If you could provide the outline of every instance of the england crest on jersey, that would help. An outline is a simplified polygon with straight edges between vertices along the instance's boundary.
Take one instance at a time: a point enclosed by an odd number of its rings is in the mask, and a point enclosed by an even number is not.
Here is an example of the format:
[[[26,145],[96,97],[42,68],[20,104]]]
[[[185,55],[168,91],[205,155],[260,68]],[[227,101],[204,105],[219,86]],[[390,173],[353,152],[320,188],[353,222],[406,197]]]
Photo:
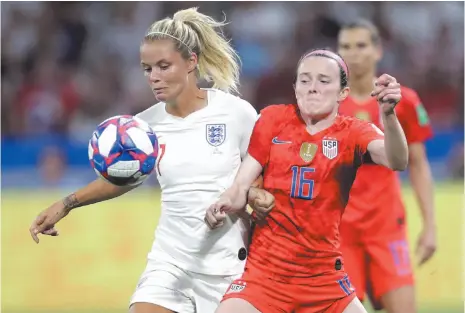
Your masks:
[[[226,125],[224,124],[207,124],[206,127],[206,136],[207,142],[211,145],[215,147],[219,146],[224,143],[226,136]]]
[[[323,153],[326,157],[330,159],[334,159],[338,154],[338,144],[337,140],[333,139],[323,139],[322,143],[323,149]]]

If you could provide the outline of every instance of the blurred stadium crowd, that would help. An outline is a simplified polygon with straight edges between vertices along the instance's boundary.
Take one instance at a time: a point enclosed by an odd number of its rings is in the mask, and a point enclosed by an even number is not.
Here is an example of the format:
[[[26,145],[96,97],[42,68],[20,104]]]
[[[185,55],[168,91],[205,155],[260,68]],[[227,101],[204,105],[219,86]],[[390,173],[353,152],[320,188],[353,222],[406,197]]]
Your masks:
[[[110,116],[127,113],[134,114],[146,108],[155,102],[139,64],[139,45],[146,30],[152,22],[170,15],[180,8],[199,6],[201,11],[220,19],[223,11],[231,22],[225,30],[242,58],[241,94],[259,109],[268,104],[294,102],[292,84],[296,62],[304,51],[317,47],[335,47],[339,25],[358,17],[370,18],[379,27],[383,39],[384,57],[379,71],[393,74],[401,83],[418,91],[429,114],[435,130],[461,132],[463,139],[464,77],[464,65],[463,2],[203,2],[158,2],[2,2],[1,12],[2,40],[1,58],[2,98],[2,139],[15,143],[40,140],[58,135],[68,141],[85,143],[97,124]],[[56,144],[40,152],[37,158],[47,176],[67,164],[60,155],[68,153]],[[463,144],[451,147],[451,163],[453,173],[464,173],[455,169],[463,165]]]

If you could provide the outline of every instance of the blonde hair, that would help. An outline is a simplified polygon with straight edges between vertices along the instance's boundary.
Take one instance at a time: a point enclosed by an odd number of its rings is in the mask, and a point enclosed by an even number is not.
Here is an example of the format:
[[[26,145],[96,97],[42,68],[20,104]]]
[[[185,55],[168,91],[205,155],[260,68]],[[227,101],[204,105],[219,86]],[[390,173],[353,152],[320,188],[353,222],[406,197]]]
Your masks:
[[[170,39],[175,43],[175,47],[181,54],[186,59],[190,57],[193,52],[198,56],[197,76],[201,78],[214,83],[213,87],[229,92],[233,91],[238,93],[239,75],[239,68],[240,58],[236,52],[225,38],[221,30],[224,25],[226,25],[225,21],[219,22],[208,16],[198,12],[196,7],[179,11],[174,14],[173,18],[168,18],[158,21],[151,25],[144,38],[144,41],[150,41],[160,39]]]

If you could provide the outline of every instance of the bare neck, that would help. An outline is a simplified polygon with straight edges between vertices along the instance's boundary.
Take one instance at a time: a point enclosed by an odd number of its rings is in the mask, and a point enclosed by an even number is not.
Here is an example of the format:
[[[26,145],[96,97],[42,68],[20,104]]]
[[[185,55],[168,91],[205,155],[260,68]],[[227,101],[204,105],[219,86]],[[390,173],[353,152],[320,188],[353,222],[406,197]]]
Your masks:
[[[301,116],[307,127],[306,128],[310,135],[313,135],[326,129],[332,126],[334,123],[337,116],[337,109],[333,110],[330,114],[323,117],[312,117],[301,114]]]
[[[196,85],[187,87],[174,101],[166,102],[166,110],[169,114],[183,118],[184,118],[196,111],[197,111],[207,106],[207,91],[199,89]]]
[[[351,77],[349,81],[350,92],[350,96],[356,100],[363,101],[367,100],[371,97],[371,93],[374,87],[375,74],[374,72],[370,72],[365,75],[358,77]]]

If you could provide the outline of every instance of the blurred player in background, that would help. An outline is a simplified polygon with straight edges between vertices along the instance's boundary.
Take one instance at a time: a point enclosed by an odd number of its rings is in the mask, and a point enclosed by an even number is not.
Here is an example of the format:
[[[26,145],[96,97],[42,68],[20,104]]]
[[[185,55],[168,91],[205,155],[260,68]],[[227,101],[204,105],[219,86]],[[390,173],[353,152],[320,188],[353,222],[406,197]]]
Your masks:
[[[406,169],[408,161],[408,148],[404,133],[394,112],[394,108],[401,96],[400,86],[392,76],[384,75],[377,79],[373,94],[380,103],[382,117],[385,127],[385,135],[373,124],[350,117],[338,116],[339,103],[349,95],[347,82],[348,72],[344,61],[336,54],[327,50],[316,50],[303,56],[298,65],[295,87],[297,105],[274,105],[263,109],[253,131],[247,155],[242,164],[233,184],[207,212],[206,216],[210,227],[215,228],[228,214],[242,211],[247,199],[247,193],[251,185],[263,171],[263,187],[273,194],[276,200],[276,206],[270,213],[263,224],[256,224],[244,275],[232,284],[216,313],[321,313],[359,313],[366,312],[355,294],[343,266],[342,256],[339,250],[339,226],[357,170],[363,164],[372,162],[397,170]]]
[[[350,195],[350,199],[341,225],[342,249],[346,268],[357,291],[358,296],[361,300],[367,291],[376,308],[380,309],[382,304],[388,313],[416,313],[415,302],[414,282],[408,247],[405,210],[402,200],[400,182],[396,173],[384,167],[375,165],[364,165],[359,170]],[[402,100],[396,107],[395,113],[404,130],[409,146],[409,173],[412,186],[416,194],[423,219],[423,229],[417,243],[417,254],[420,266],[432,257],[436,248],[436,235],[434,211],[433,185],[430,167],[426,156],[424,142],[433,135],[427,114],[416,92],[406,87],[401,86]],[[379,33],[375,26],[367,21],[361,20],[341,28],[338,39],[338,52],[348,64],[350,73],[349,85],[351,90],[350,95],[340,106],[340,113],[368,121],[383,129],[382,115],[375,97],[371,94],[376,76],[377,64],[383,56]]]
[[[212,313],[233,280],[241,275],[245,264],[250,226],[248,216],[243,214],[234,215],[224,221],[224,227],[212,232],[204,222],[205,211],[232,183],[247,149],[251,133],[257,117],[255,109],[247,102],[229,93],[236,90],[239,77],[238,57],[227,41],[215,30],[225,25],[192,9],[178,11],[174,16],[154,23],[145,36],[140,48],[142,65],[145,75],[158,103],[137,116],[149,123],[158,136],[160,149],[156,166],[157,175],[162,191],[162,209],[154,243],[148,258],[147,267],[141,277],[131,301],[130,312],[135,313],[197,312]],[[58,235],[54,225],[68,214],[72,209],[114,198],[130,191],[134,187],[117,187],[98,179],[53,205],[40,214],[31,227],[30,232],[37,243],[39,234]],[[274,200],[272,196],[263,190],[253,189],[248,198],[255,201],[256,209],[271,209]],[[214,88],[198,89],[199,78],[213,80]]]

